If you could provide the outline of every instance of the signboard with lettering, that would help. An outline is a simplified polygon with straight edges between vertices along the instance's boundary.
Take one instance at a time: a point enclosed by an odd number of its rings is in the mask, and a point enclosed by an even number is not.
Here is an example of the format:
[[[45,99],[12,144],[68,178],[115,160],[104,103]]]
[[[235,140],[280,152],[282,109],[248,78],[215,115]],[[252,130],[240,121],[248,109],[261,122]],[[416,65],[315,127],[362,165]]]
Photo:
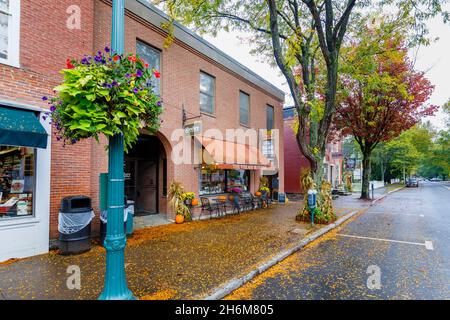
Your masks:
[[[186,136],[198,136],[202,134],[202,123],[201,121],[197,121],[195,122],[190,124],[186,124],[184,127],[184,131]]]
[[[345,169],[348,170],[354,170],[356,166],[356,159],[352,158],[347,158],[345,162]]]

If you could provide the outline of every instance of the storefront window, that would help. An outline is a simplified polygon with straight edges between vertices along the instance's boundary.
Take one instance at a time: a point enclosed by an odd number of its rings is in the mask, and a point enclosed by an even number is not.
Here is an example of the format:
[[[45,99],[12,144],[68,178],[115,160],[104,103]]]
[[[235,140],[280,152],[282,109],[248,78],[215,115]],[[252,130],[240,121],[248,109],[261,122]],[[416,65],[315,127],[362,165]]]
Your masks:
[[[33,148],[6,146],[0,144],[0,220],[9,218],[13,218],[33,215],[33,206],[35,187],[35,152]]]
[[[227,173],[227,192],[231,192],[231,189],[235,188],[239,188],[243,191],[249,191],[249,171],[241,170],[229,170]]]
[[[200,187],[199,195],[208,195],[219,194],[227,192],[231,192],[231,189],[235,188],[239,188],[244,191],[249,191],[250,171],[240,170],[211,170],[203,169],[201,174]]]
[[[212,171],[203,169],[202,171],[201,178],[200,191],[200,195],[225,193],[225,170],[216,170]]]

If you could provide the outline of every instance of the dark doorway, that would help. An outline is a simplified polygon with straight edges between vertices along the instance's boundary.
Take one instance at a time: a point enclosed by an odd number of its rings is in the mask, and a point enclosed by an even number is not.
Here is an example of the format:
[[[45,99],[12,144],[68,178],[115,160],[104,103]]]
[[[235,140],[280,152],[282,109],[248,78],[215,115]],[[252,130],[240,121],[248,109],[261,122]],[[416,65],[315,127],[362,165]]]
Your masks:
[[[164,148],[158,137],[152,136],[142,135],[130,151],[125,157],[125,192],[127,199],[135,201],[135,215],[144,215],[159,214],[160,175],[160,164],[165,158],[165,153]]]

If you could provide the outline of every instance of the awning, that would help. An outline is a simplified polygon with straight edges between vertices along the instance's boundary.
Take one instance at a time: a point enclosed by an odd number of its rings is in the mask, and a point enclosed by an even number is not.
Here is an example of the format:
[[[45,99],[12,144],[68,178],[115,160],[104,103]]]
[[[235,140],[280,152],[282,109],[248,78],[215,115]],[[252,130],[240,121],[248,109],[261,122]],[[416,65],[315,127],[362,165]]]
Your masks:
[[[203,158],[203,162],[209,164],[214,164],[219,169],[251,170],[256,170],[266,168],[271,166],[270,161],[261,153],[259,149],[253,146],[215,139],[202,137],[196,139],[204,146]]]
[[[39,121],[35,113],[36,112],[25,110],[0,106],[0,144],[4,145],[40,148],[46,149],[47,143],[48,136],[46,131]]]

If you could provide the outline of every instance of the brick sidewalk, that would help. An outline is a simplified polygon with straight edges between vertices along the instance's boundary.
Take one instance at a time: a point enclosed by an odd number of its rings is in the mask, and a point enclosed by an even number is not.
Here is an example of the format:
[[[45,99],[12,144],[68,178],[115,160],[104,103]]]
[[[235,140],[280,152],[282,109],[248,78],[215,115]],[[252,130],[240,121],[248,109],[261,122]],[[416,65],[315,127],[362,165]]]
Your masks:
[[[244,274],[253,267],[300,240],[312,231],[308,224],[294,221],[296,214],[302,203],[291,203],[284,205],[274,205],[269,209],[211,220],[201,221],[180,225],[173,224],[139,230],[128,242],[126,253],[126,268],[129,287],[138,298],[161,299],[191,299],[209,292],[230,279]],[[105,251],[101,246],[95,246],[90,252],[77,256],[63,257],[54,252],[44,255],[18,261],[14,263],[0,265],[0,299],[97,299],[103,285],[105,262]],[[367,207],[370,203],[361,201],[355,195],[336,199],[335,205],[338,216]],[[67,289],[66,282],[68,275],[66,271],[69,265],[78,265],[81,269],[81,291]]]

